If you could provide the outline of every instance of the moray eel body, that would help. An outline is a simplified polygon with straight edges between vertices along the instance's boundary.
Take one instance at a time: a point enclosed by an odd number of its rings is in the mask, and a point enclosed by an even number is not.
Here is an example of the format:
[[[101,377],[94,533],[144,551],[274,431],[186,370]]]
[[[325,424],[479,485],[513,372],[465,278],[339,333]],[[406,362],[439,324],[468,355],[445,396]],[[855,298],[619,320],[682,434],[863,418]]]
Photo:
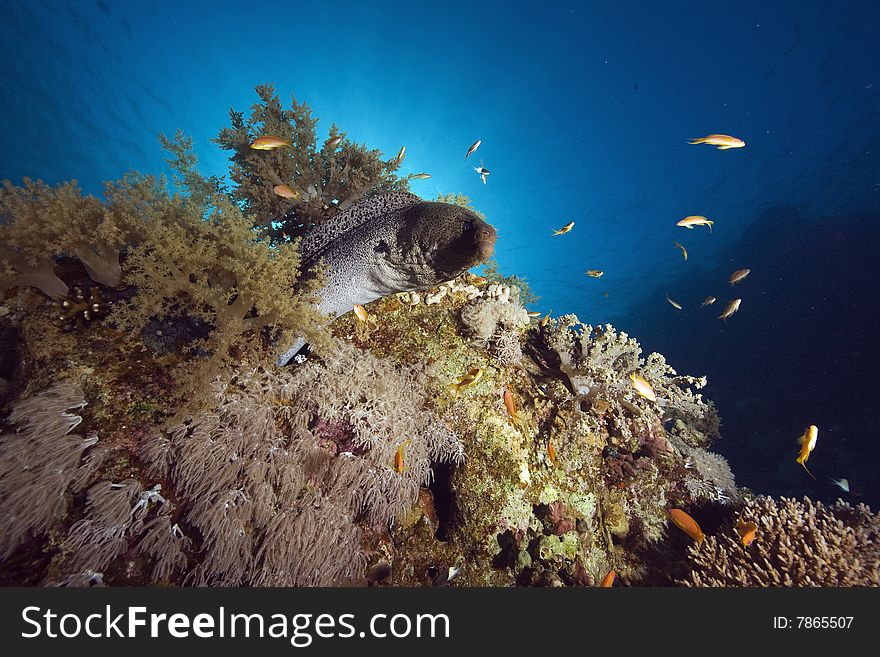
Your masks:
[[[322,263],[326,266],[325,285],[319,293],[319,309],[325,314],[338,317],[352,310],[355,304],[363,305],[389,294],[428,289],[454,278],[491,256],[496,238],[495,229],[468,209],[445,203],[427,202],[410,193],[390,192],[366,198],[334,216],[326,223],[315,226],[304,236],[300,246],[305,270]],[[285,365],[305,343],[300,339],[278,359],[278,364]]]

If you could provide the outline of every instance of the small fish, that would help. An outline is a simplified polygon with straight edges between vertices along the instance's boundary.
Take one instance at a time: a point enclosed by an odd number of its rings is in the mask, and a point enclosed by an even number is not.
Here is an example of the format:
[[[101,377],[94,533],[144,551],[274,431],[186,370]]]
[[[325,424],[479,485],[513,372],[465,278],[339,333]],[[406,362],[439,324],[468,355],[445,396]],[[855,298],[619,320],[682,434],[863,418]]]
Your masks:
[[[599,586],[604,588],[608,588],[612,587],[616,577],[616,573],[612,568],[608,573],[603,579]]]
[[[404,459],[404,455],[405,449],[410,441],[409,439],[402,443],[397,449],[395,453],[394,460],[394,469],[398,474],[403,473],[405,468]]]
[[[555,230],[552,232],[553,236],[566,234],[568,232],[574,227],[575,223],[576,222],[572,221],[563,226],[560,230]]]
[[[606,298],[610,297],[609,296],[609,292],[607,290],[603,292],[603,296]]]
[[[555,467],[558,466],[557,454],[552,442],[548,440],[547,447],[547,454],[549,462]]]
[[[361,305],[355,303],[353,310],[357,318],[362,322],[366,323],[369,319],[369,315],[365,308]]]
[[[717,299],[713,296],[707,296],[703,301],[701,304],[701,307],[705,307],[713,304],[716,300]]]
[[[730,275],[729,280],[730,285],[732,286],[746,278],[749,274],[751,270],[749,269],[740,269],[735,271]]]
[[[678,310],[683,310],[683,309],[682,305],[673,299],[668,296],[668,294],[666,294],[666,299],[669,303],[671,305]]]
[[[587,276],[595,278],[599,278],[604,275],[604,271],[602,270],[598,270],[592,269],[585,272]]]
[[[848,493],[850,492],[849,481],[845,478],[843,478],[838,480],[828,477],[829,480],[832,484],[837,486],[844,491]]]
[[[476,141],[469,147],[465,157],[465,160],[480,147],[481,143],[481,140],[477,139],[479,140]]]
[[[394,160],[393,163],[395,166],[400,165],[403,161],[405,157],[406,151],[406,147],[402,146]]]
[[[288,199],[298,199],[301,195],[298,190],[294,190],[286,184],[280,184],[273,187],[273,191],[279,196]]]
[[[704,225],[708,226],[710,234],[712,231],[713,221],[703,216],[697,215],[692,215],[684,218],[676,223],[676,226],[692,229],[696,226],[700,226]]]
[[[479,167],[474,167],[474,169],[481,177],[483,184],[487,184],[487,177],[491,174],[490,170],[486,168],[482,165]]]
[[[540,325],[542,328],[546,327],[549,322],[551,315],[552,310],[544,316],[540,322]]]
[[[746,143],[742,140],[728,135],[718,134],[712,134],[701,138],[697,138],[689,140],[688,144],[706,144],[715,146],[720,150],[724,150],[738,148],[743,148]]]
[[[698,545],[701,545],[704,539],[703,533],[697,522],[688,514],[681,509],[668,509],[668,513],[676,526],[697,542]]]
[[[802,446],[796,459],[797,463],[802,465],[807,472],[815,479],[815,477],[807,468],[806,463],[811,453],[815,448],[817,442],[818,432],[818,428],[814,425],[810,425],[805,431],[803,435],[797,441]]]
[[[536,318],[541,316],[541,313],[537,311],[528,311],[527,313],[528,317],[532,318]]]
[[[656,395],[649,383],[641,376],[633,372],[629,377],[633,387],[639,395],[653,402],[657,401]]]
[[[415,174],[410,174],[409,178],[416,179],[427,179],[431,178],[431,174],[425,173],[419,173]]]
[[[521,417],[517,411],[512,393],[507,389],[505,389],[503,398],[506,409],[511,418],[517,423],[521,422]]]
[[[748,547],[754,540],[756,538],[757,526],[754,522],[748,521],[744,521],[741,519],[737,521],[735,529],[742,542],[743,546]]]
[[[674,245],[682,251],[682,253],[684,261],[688,261],[688,253],[685,247],[679,243],[674,241]]]
[[[718,319],[723,319],[725,320],[737,312],[740,306],[742,299],[732,299],[727,305],[721,315],[718,316]]]
[[[472,368],[456,383],[449,386],[453,391],[453,395],[457,395],[460,391],[465,390],[474,385],[480,380],[483,374],[483,370],[480,368]]]
[[[291,147],[291,142],[276,136],[269,135],[265,135],[257,138],[250,144],[250,148],[257,150],[270,150],[281,147]]]
[[[324,144],[324,148],[334,149],[340,144],[344,137],[345,136],[341,134],[334,137],[327,139]]]

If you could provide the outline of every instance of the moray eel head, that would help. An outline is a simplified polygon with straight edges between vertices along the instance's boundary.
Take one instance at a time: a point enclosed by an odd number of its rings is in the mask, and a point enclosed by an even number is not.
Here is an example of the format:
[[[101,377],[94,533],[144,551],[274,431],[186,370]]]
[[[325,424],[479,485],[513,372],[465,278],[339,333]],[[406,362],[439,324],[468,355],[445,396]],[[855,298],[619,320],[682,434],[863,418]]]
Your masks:
[[[398,252],[395,259],[397,266],[407,271],[410,276],[419,279],[420,287],[430,287],[455,278],[472,267],[488,259],[493,254],[496,237],[495,229],[468,209],[450,204],[435,202],[422,202],[406,208],[402,213],[398,236]]]

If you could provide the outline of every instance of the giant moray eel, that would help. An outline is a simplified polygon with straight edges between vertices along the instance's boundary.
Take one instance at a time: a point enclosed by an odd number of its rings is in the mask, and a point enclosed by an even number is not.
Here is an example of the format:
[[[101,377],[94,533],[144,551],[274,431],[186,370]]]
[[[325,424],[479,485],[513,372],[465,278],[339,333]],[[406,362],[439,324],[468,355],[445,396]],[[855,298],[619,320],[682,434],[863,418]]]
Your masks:
[[[467,208],[439,202],[427,202],[410,193],[390,192],[366,198],[307,232],[300,245],[304,269],[310,269],[322,262],[327,268],[325,285],[318,294],[321,300],[318,307],[325,314],[339,316],[352,310],[355,304],[364,304],[393,293],[427,289],[452,279],[492,256],[496,239],[496,230]],[[280,365],[286,364],[305,343],[301,338],[277,360]]]

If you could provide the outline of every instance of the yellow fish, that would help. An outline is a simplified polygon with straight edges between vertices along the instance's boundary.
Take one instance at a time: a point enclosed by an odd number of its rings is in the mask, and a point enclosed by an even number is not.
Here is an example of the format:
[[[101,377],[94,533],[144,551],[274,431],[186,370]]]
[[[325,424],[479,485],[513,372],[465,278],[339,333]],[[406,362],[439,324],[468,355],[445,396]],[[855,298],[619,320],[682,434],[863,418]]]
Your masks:
[[[653,402],[657,401],[656,395],[651,386],[642,376],[632,373],[629,378],[634,388],[639,395]]]
[[[666,299],[670,304],[671,305],[678,310],[683,310],[683,309],[682,305],[673,299],[668,296],[668,294],[666,294]]]
[[[689,140],[688,144],[706,144],[716,146],[719,150],[723,150],[739,148],[743,148],[746,144],[743,140],[728,135],[718,134],[712,134],[704,137]]]
[[[562,235],[570,231],[574,226],[576,222],[572,221],[567,224],[559,230],[555,230],[551,233],[555,236],[558,235]]]
[[[395,453],[394,460],[394,470],[399,474],[403,472],[405,468],[404,461],[404,451],[410,440],[408,439],[401,444],[398,448]]]
[[[712,226],[715,222],[703,216],[695,215],[691,216],[688,216],[676,223],[676,226],[692,229],[696,226],[707,225],[711,234],[712,231]]]
[[[700,546],[704,539],[704,535],[698,523],[688,514],[682,510],[673,508],[667,511],[676,526],[697,542]]]
[[[257,138],[250,144],[250,148],[257,150],[272,150],[281,147],[291,147],[291,142],[276,136],[269,135],[265,135]]]
[[[725,320],[737,312],[740,306],[742,299],[732,299],[727,305],[721,315],[717,318]]]
[[[415,174],[411,174],[409,177],[413,179],[427,179],[431,178],[431,174],[425,173],[419,173]]]
[[[483,370],[480,368],[472,368],[456,383],[448,385],[456,397],[459,392],[475,385],[481,378],[483,374]]]
[[[294,190],[289,186],[285,184],[274,185],[273,190],[277,195],[287,199],[297,199],[300,195],[300,191]]]
[[[546,327],[549,322],[551,315],[552,310],[544,316],[540,322],[540,326],[543,327],[541,328]]]
[[[504,403],[508,413],[516,425],[523,420],[517,411],[512,393],[507,389],[505,389],[503,397]]]
[[[756,538],[757,526],[754,522],[740,520],[736,523],[735,529],[741,539],[743,546],[748,547],[754,540]]]
[[[537,311],[528,311],[527,313],[528,317],[532,318],[536,318],[541,316],[541,313]]]
[[[703,301],[701,304],[701,307],[712,305],[716,300],[717,299],[713,296],[707,296]]]
[[[599,278],[604,275],[604,271],[602,270],[595,270],[591,269],[586,271],[586,275],[595,278]]]
[[[344,137],[344,135],[338,135],[331,138],[326,139],[324,146],[325,148],[334,149],[340,144]]]
[[[806,463],[810,454],[815,448],[817,442],[818,432],[818,428],[814,425],[810,425],[805,431],[803,435],[798,439],[798,443],[802,446],[795,461],[802,465],[807,472],[815,479],[815,477],[807,468]]]
[[[481,144],[481,140],[478,139],[478,140],[471,145],[468,150],[464,159],[466,160],[469,156],[477,150]]]
[[[366,323],[369,319],[369,315],[363,305],[355,304],[353,308],[354,313],[358,319],[362,322]]]
[[[678,242],[674,242],[674,244],[677,248],[681,249],[683,257],[683,258],[686,262],[688,258],[688,253],[685,247],[679,243]]]
[[[616,577],[616,573],[612,568],[603,579],[599,586],[602,587],[612,587]]]
[[[750,269],[740,269],[733,272],[729,278],[729,282],[732,286],[746,278],[750,274]]]

